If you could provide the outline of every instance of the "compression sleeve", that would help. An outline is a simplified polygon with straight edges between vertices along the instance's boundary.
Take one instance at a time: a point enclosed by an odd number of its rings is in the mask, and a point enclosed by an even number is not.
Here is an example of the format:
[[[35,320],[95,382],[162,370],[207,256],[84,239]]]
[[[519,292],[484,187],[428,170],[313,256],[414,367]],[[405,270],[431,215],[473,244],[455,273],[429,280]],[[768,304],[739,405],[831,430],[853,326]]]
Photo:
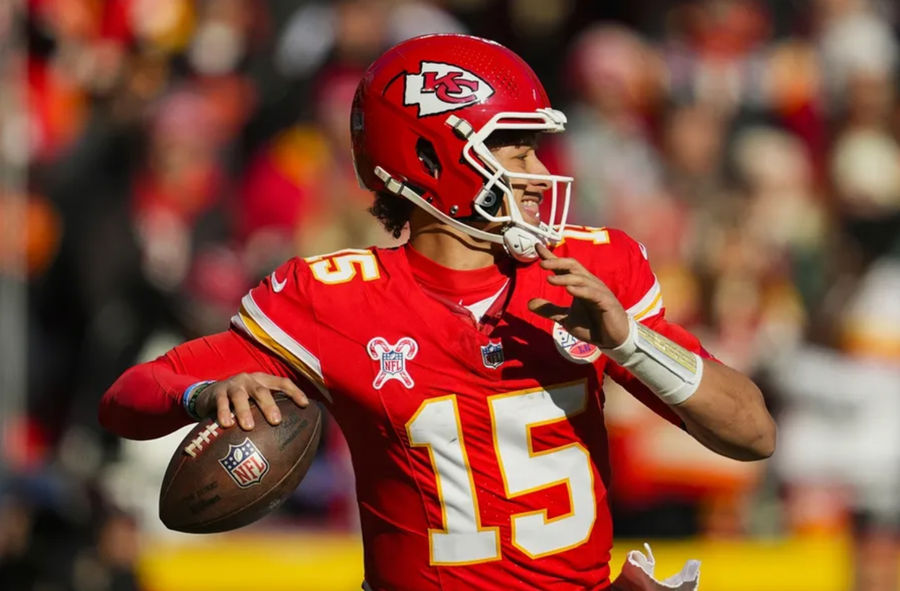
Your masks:
[[[131,439],[151,439],[165,435],[193,421],[182,406],[182,394],[187,387],[202,380],[220,380],[239,373],[262,372],[298,380],[295,372],[273,355],[234,330],[189,341],[176,347],[157,359],[134,366],[121,375],[104,394],[100,402],[98,416],[101,425],[117,435]]]

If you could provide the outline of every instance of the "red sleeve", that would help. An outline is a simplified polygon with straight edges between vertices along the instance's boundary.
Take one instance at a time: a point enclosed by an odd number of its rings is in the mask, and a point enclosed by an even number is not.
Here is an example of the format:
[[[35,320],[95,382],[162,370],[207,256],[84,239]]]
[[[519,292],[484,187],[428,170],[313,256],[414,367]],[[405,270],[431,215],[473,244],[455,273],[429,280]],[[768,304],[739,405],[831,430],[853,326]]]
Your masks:
[[[290,367],[310,381],[317,391],[328,399],[328,391],[322,370],[318,337],[320,329],[314,308],[316,295],[310,268],[305,260],[293,258],[275,270],[242,298],[240,310],[232,319],[232,327],[263,349],[283,360]],[[323,259],[313,264],[322,265],[325,274],[336,271],[328,269],[329,259]],[[344,271],[338,269],[338,274]]]
[[[610,236],[621,249],[621,266],[622,272],[617,283],[617,296],[629,315],[650,328],[704,358],[712,358],[710,354],[703,348],[698,338],[680,326],[669,322],[665,318],[665,308],[659,283],[650,266],[646,249],[626,234],[619,231],[611,231]],[[683,427],[683,422],[675,412],[632,374],[620,366],[611,361],[606,366],[606,373],[645,405],[657,414],[675,425]]]
[[[149,439],[165,435],[193,421],[182,408],[182,396],[186,388],[197,382],[205,380],[219,380],[242,372],[262,372],[298,380],[298,376],[280,360],[234,330],[225,332],[187,342],[174,348],[164,355],[152,361],[135,366],[124,372],[104,394],[100,402],[98,417],[101,425],[117,435],[131,439]]]

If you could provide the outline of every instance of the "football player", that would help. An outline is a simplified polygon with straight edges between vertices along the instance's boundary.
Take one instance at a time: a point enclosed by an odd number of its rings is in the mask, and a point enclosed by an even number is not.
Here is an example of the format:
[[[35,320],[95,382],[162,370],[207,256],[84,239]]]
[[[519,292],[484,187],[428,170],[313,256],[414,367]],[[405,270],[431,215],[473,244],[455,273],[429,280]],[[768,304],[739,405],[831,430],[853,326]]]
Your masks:
[[[661,292],[643,247],[619,229],[566,226],[573,178],[549,173],[535,151],[540,134],[563,132],[567,117],[551,107],[540,81],[522,59],[498,43],[463,35],[433,35],[402,42],[372,64],[358,86],[350,118],[355,166],[361,183],[376,194],[372,213],[396,236],[408,224],[411,239],[402,248],[349,250],[286,262],[246,295],[228,331],[183,344],[154,361],[131,368],[105,393],[100,409],[101,423],[119,435],[135,439],[158,437],[202,416],[215,416],[222,426],[254,429],[248,404],[255,402],[273,425],[281,420],[271,393],[283,391],[303,407],[314,397],[333,415],[348,441],[354,465],[365,555],[365,588],[377,591],[504,589],[695,589],[699,566],[693,562],[666,583],[653,580],[653,557],[632,552],[618,581],[610,582],[611,519],[606,497],[610,473],[604,424],[602,381],[606,373],[662,417],[717,452],[742,461],[765,458],[774,451],[775,428],[759,390],[746,376],[714,360],[693,335],[666,320]]]

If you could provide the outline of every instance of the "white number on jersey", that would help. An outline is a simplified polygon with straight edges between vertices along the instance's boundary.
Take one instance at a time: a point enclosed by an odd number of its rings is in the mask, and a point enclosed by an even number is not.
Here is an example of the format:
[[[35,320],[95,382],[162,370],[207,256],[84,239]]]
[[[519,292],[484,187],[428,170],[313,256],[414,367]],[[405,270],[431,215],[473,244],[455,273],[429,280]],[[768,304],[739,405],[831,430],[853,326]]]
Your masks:
[[[538,452],[532,450],[531,428],[561,421],[586,410],[587,392],[583,382],[545,389],[537,389],[492,396],[488,398],[494,446],[507,497],[514,497],[565,483],[568,490],[571,508],[569,513],[549,519],[545,509],[511,516],[512,544],[533,558],[569,550],[587,541],[596,518],[593,469],[587,449],[578,442]],[[500,559],[498,528],[482,527],[471,468],[466,451],[455,394],[424,401],[406,426],[411,446],[428,448],[433,468],[443,518],[442,529],[429,529],[432,565],[460,565]]]

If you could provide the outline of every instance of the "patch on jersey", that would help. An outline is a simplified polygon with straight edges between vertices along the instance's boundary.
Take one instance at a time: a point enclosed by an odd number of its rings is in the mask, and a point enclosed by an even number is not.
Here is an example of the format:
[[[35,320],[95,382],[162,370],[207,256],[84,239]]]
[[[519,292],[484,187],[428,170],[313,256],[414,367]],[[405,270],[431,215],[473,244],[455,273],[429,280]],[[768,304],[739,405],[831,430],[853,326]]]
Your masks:
[[[269,469],[269,463],[253,442],[248,437],[240,445],[229,444],[229,450],[226,456],[218,460],[229,475],[241,488],[247,488],[260,482]]]
[[[407,74],[405,78],[404,106],[418,105],[418,118],[459,109],[484,100],[494,94],[494,89],[483,80],[471,72],[452,64],[422,61],[419,73]]]
[[[601,354],[600,349],[594,345],[577,339],[568,332],[558,323],[554,323],[553,330],[553,339],[559,353],[565,358],[575,363],[582,364],[589,364],[596,360]]]
[[[374,337],[367,345],[367,351],[372,360],[380,361],[380,369],[373,382],[373,388],[380,389],[388,380],[399,380],[406,388],[411,389],[415,383],[406,368],[406,361],[415,357],[418,351],[418,345],[412,338],[404,337],[391,346],[383,337]]]
[[[481,346],[482,360],[486,368],[495,369],[504,363],[504,354],[501,341],[496,342],[490,342],[486,345]]]

